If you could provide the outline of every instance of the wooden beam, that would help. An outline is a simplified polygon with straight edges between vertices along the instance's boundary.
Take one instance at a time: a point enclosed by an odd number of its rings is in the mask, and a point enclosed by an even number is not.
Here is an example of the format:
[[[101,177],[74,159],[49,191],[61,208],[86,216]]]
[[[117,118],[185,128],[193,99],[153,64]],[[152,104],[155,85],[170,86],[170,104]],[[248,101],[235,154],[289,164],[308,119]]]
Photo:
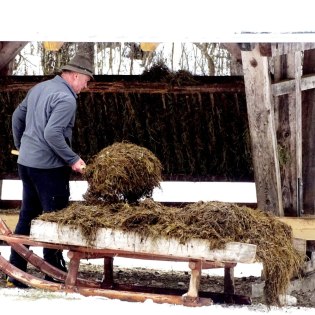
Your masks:
[[[310,75],[306,75],[302,76],[301,81],[301,91],[305,91],[310,89],[314,89],[315,87],[315,75],[313,74],[308,74]]]
[[[306,240],[315,240],[315,217],[298,218],[294,217],[279,217],[278,219],[282,222],[286,223],[287,225],[291,226],[293,234],[293,237],[296,238]]]
[[[300,43],[302,42],[290,43],[287,42],[283,43],[260,43],[259,46],[260,51],[262,56],[271,57],[279,56],[291,53],[313,49],[315,48],[315,43]]]
[[[272,84],[272,92],[273,96],[278,96],[293,93],[295,93],[296,86],[295,83],[295,79],[287,79]],[[314,74],[310,74],[301,77],[301,91],[305,91],[307,90],[314,89],[315,87],[315,76]]]
[[[295,80],[293,79],[289,79],[285,80],[278,82],[272,84],[272,92],[273,96],[279,96],[289,94],[294,92],[295,90]]]
[[[282,55],[290,53],[294,53],[307,50],[314,49],[315,47],[315,43],[305,43],[298,42],[294,43],[272,43],[271,46],[272,56]]]
[[[276,134],[274,119],[274,110],[271,98],[271,84],[268,65],[268,57],[262,57],[257,44],[253,51],[242,51],[242,56],[246,96],[250,131],[251,137],[253,160],[257,197],[257,204],[259,209],[269,212],[279,216],[283,216],[283,211],[280,174],[278,158]]]
[[[16,56],[26,45],[29,42],[2,42],[2,47],[0,51],[0,70],[9,64]]]
[[[154,94],[173,93],[177,94],[188,93],[245,93],[243,81],[238,80],[236,83],[208,83],[196,82],[193,84],[181,86],[173,86],[169,83],[141,82],[98,82],[96,77],[96,80],[89,83],[87,92],[116,93],[125,93]],[[38,81],[28,82],[12,82],[12,77],[10,82],[6,82],[6,84],[0,85],[0,92],[9,91],[27,91],[35,85]]]

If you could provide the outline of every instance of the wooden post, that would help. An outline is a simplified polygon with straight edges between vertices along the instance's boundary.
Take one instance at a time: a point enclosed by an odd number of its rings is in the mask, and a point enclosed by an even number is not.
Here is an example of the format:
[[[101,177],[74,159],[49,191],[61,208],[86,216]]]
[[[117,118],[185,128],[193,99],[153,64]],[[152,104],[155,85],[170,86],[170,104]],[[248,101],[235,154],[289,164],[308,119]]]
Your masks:
[[[283,211],[280,174],[278,158],[276,132],[274,118],[274,109],[271,94],[271,86],[268,63],[268,57],[263,57],[260,52],[258,44],[252,51],[242,51],[242,57],[245,86],[249,124],[251,139],[254,169],[257,197],[257,204],[258,208],[264,211],[272,213],[278,216],[283,216]]]
[[[199,296],[199,291],[201,274],[202,268],[201,261],[190,261],[189,263],[189,267],[191,270],[191,274],[188,292],[186,293],[185,298],[186,299],[194,300],[198,298]]]
[[[104,277],[101,284],[101,288],[112,288],[114,285],[113,265],[113,257],[104,257]]]
[[[77,252],[69,251],[68,253],[68,257],[70,260],[68,273],[65,281],[65,285],[68,286],[75,286],[76,284],[77,277],[80,263],[80,260],[82,256],[82,254]]]
[[[234,294],[235,292],[235,286],[234,271],[234,267],[224,267],[224,293],[230,294]]]

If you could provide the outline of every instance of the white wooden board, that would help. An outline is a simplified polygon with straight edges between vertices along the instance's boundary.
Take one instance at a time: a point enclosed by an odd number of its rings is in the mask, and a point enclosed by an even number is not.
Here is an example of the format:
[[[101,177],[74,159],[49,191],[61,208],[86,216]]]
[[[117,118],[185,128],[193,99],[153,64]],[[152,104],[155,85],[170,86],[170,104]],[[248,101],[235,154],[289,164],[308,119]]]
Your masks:
[[[238,203],[257,203],[255,182],[197,182],[175,181],[162,181],[159,189],[158,187],[154,188],[152,195],[153,200],[159,202],[183,202],[214,201]],[[0,200],[22,200],[22,182],[19,180],[11,180],[7,179],[0,182]],[[85,181],[70,181],[70,201],[80,201],[84,200],[83,196],[86,192],[88,188],[88,183]]]
[[[226,244],[225,249],[218,249],[210,250],[208,241],[200,239],[193,239],[185,244],[180,244],[177,240],[173,239],[160,238],[156,240],[149,238],[144,239],[135,233],[128,233],[117,230],[109,229],[99,229],[93,248],[100,249],[104,249],[118,251],[126,251],[131,254],[153,254],[171,257],[177,257],[191,259],[203,259],[211,261],[226,262],[230,262],[251,263],[255,261],[256,253],[256,245],[244,243],[233,242]],[[30,238],[33,240],[60,244],[82,246],[89,246],[79,229],[75,229],[68,226],[62,226],[55,223],[38,220],[33,220],[31,227]]]

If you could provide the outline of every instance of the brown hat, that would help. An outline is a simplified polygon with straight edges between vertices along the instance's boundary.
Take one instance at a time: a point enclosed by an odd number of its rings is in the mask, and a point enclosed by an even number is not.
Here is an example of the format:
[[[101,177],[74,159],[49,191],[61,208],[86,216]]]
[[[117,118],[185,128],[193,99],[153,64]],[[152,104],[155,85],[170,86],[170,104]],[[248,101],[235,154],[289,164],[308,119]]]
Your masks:
[[[72,71],[87,75],[91,77],[93,80],[93,66],[91,61],[86,55],[78,54],[77,54],[70,60],[68,64],[62,67],[61,70],[65,70]]]

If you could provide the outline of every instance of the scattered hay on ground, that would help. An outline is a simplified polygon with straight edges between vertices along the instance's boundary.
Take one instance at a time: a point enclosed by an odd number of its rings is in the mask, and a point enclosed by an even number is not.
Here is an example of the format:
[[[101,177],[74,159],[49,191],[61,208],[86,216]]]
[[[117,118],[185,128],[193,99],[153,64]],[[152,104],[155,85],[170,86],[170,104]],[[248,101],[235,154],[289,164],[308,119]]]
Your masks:
[[[257,259],[264,264],[265,286],[264,292],[267,305],[279,305],[279,295],[285,293],[293,276],[298,274],[304,259],[293,247],[291,227],[265,212],[228,203],[214,202],[202,202],[190,204],[182,208],[170,207],[165,206],[150,199],[132,205],[122,202],[114,204],[92,205],[85,203],[74,203],[67,208],[59,212],[42,215],[39,219],[55,222],[61,225],[68,225],[81,229],[83,235],[92,246],[95,239],[96,233],[99,228],[111,228],[138,233],[143,237],[160,238],[158,237],[174,238],[183,244],[193,238],[205,239],[209,241],[210,249],[221,248],[228,242],[243,242],[257,245]]]
[[[105,148],[98,153],[90,162],[87,166],[84,175],[88,183],[88,189],[83,198],[91,204],[103,202],[109,202],[113,203],[121,201],[134,202],[144,197],[151,197],[154,187],[160,187],[162,166],[157,157],[149,150],[143,147],[131,143],[123,142],[118,142]]]

